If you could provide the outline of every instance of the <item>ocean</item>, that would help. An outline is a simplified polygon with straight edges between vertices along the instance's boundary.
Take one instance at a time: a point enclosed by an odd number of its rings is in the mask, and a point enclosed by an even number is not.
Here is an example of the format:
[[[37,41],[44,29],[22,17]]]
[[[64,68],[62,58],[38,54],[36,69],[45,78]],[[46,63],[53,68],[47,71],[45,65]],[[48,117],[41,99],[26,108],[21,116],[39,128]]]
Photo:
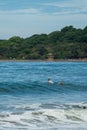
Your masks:
[[[87,130],[87,62],[19,62],[13,61],[15,62],[0,62],[0,130]],[[48,84],[47,80],[48,80],[49,77],[55,83],[51,84]],[[61,82],[64,84],[59,84],[59,82]]]

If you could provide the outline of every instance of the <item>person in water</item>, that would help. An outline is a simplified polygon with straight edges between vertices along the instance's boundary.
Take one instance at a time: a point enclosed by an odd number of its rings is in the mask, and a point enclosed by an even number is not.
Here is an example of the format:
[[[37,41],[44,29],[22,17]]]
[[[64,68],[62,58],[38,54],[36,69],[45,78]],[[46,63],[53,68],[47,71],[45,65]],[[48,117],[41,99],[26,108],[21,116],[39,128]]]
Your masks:
[[[49,77],[48,80],[48,84],[53,84],[54,83]],[[60,82],[59,80],[58,85],[63,85],[64,84],[61,80]]]
[[[49,84],[53,84],[53,81],[49,78],[48,77],[48,82]]]
[[[59,80],[58,85],[63,85],[64,84],[61,80],[60,82]]]

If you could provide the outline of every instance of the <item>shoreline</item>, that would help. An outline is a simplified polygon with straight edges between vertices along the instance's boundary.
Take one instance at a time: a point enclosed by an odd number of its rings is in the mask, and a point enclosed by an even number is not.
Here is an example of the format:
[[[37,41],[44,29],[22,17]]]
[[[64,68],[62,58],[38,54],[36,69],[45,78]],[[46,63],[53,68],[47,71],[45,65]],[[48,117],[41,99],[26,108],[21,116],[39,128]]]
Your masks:
[[[12,60],[8,59],[0,59],[0,62],[87,62],[87,58],[82,58],[84,59],[56,59],[52,60],[46,59],[42,60],[38,59],[34,60],[36,59],[29,60],[17,59],[10,59]]]

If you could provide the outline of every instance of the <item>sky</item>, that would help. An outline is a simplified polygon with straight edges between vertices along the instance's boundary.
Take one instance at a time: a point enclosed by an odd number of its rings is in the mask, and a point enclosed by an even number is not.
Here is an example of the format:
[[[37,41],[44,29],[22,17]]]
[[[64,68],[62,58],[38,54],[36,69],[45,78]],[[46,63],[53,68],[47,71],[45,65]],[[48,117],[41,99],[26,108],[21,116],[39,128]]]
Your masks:
[[[61,30],[63,27],[72,25],[73,26],[76,28],[81,28],[83,29],[86,25],[87,27],[87,0],[0,0],[0,39],[8,39],[14,36],[19,36],[24,38],[29,37],[35,34],[44,34],[42,33],[48,34],[52,32],[57,30]]]

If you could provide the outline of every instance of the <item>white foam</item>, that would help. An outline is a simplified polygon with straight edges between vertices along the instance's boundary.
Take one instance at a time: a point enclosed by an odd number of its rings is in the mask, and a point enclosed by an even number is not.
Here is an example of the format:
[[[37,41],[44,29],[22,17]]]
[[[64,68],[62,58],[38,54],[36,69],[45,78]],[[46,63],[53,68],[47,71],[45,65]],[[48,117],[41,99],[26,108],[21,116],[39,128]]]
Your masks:
[[[26,105],[16,106],[17,109],[18,107],[21,111],[21,108],[24,108],[24,112],[22,113],[17,114],[16,112],[14,115],[14,112],[3,112],[0,114],[6,115],[2,117],[1,115],[0,120],[0,129],[3,125],[3,127],[15,128],[19,128],[23,127],[21,128],[37,129],[39,130],[41,128],[56,128],[65,126],[65,128],[67,127],[72,128],[76,126],[77,127],[81,126],[82,128],[83,126],[87,128],[87,109],[74,109],[76,108],[68,109],[59,109],[61,108],[49,109],[42,108],[41,109],[40,104],[24,104]],[[26,108],[26,107],[33,108],[35,109],[28,110],[25,109]],[[81,106],[83,105],[82,103]]]

